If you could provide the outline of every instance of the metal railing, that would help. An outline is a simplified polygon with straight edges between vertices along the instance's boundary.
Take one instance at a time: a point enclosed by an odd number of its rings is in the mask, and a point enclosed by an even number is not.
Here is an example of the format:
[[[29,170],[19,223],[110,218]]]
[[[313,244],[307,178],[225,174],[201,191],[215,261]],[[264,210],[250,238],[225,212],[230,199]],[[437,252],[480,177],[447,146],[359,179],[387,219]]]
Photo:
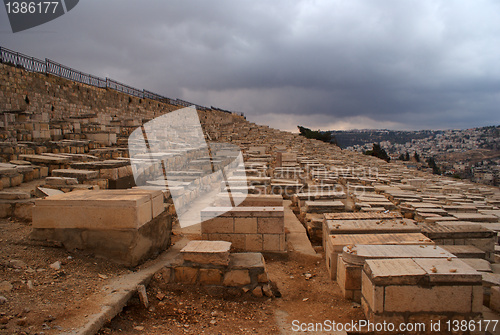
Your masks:
[[[63,65],[49,59],[41,60],[0,46],[0,62],[20,68],[30,72],[37,72],[49,74],[73,81],[101,88],[108,88],[123,93],[140,98],[145,98],[155,100],[164,103],[169,103],[177,101],[146,90],[140,90],[125,84],[120,83],[110,78],[102,78],[91,75]]]
[[[108,78],[106,78],[106,87],[126,94],[141,98],[144,98],[144,92],[141,90],[139,90],[130,86],[120,83]]]
[[[76,70],[65,66],[48,59],[46,59],[46,73],[58,76],[59,77],[97,87],[103,88],[107,87],[107,79],[96,77]]]
[[[48,59],[42,60],[32,57],[23,54],[0,46],[0,63],[11,65],[25,70],[31,72],[36,72],[49,74],[73,81],[105,89],[111,89],[126,94],[140,98],[151,99],[163,103],[174,105],[187,107],[195,105],[198,110],[208,110],[209,108],[179,99],[173,99],[145,90],[140,90],[125,84],[120,83],[110,78],[101,78],[74,69]],[[232,112],[239,115],[243,115],[243,113]]]
[[[17,52],[1,47],[0,48],[0,61],[3,63],[12,65],[21,68],[31,72],[46,72],[46,61],[40,60],[33,57],[28,56],[21,53]]]

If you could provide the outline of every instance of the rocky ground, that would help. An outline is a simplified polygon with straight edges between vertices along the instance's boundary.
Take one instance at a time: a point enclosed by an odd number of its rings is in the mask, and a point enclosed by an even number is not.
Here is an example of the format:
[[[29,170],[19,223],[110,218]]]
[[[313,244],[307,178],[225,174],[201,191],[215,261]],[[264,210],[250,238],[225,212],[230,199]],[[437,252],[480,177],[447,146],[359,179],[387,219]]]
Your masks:
[[[31,229],[27,223],[14,221],[9,219],[0,219],[0,297],[0,327],[0,334],[55,334],[60,332],[65,323],[73,315],[68,315],[67,310],[81,310],[84,318],[87,309],[91,310],[94,303],[86,299],[93,294],[111,278],[131,271],[103,260],[77,252],[71,253],[62,248],[35,243],[29,240],[28,236]]]
[[[324,260],[291,254],[283,256],[266,256],[266,265],[271,279],[274,283],[278,297],[268,298],[256,298],[249,294],[231,295],[220,291],[204,288],[165,283],[155,277],[148,288],[149,308],[145,308],[138,298],[131,300],[128,307],[111,322],[103,328],[99,334],[263,334],[291,333],[293,319],[302,322],[322,322],[326,320],[334,320],[340,322],[347,322],[364,318],[358,305],[347,301],[341,297],[338,286],[331,282],[327,276]]]

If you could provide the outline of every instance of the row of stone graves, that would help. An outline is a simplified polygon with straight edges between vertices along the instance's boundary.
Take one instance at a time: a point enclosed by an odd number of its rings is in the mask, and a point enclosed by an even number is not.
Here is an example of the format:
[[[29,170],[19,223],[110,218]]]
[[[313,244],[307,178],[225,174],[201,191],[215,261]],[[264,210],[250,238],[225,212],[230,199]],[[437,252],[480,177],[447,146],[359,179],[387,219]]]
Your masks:
[[[339,150],[329,145],[297,138],[291,141],[289,135],[278,132],[271,138],[262,139],[270,130],[265,127],[254,126],[247,130],[244,142],[236,140],[237,134],[227,135],[233,140],[249,148],[248,162],[253,159],[270,160],[264,154],[271,153],[271,184],[282,186],[281,195],[292,200],[296,215],[304,225],[313,244],[320,244],[324,247],[326,265],[332,279],[338,283],[345,298],[361,303],[366,317],[373,321],[412,322],[441,319],[479,320],[486,306],[498,311],[498,286],[500,282],[499,252],[500,212],[499,207],[500,193],[498,189],[468,182],[435,176],[427,172],[412,170],[396,163],[388,164],[377,159]],[[260,144],[267,149],[260,149],[258,158],[255,149]],[[254,127],[261,130],[252,137]]]

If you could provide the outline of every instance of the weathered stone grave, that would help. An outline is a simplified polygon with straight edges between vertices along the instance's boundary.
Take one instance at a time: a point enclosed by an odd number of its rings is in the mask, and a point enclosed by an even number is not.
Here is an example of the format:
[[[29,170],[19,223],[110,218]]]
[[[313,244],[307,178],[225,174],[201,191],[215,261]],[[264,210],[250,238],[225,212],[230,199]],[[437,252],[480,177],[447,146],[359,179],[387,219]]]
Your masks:
[[[283,199],[280,195],[262,194],[253,194],[233,193],[232,191],[231,195],[235,203],[239,203],[238,207],[283,207]],[[231,206],[231,202],[226,193],[218,195],[215,203],[217,207],[227,207]]]
[[[381,212],[377,213],[350,213],[347,212],[343,213],[327,213],[323,214],[322,230],[323,240],[323,245],[325,248],[327,237],[331,234],[336,234],[337,225],[335,221],[358,220],[379,220],[377,221],[387,220],[402,219],[401,215],[397,212],[389,212],[385,213]]]
[[[496,241],[496,233],[478,225],[470,225],[464,224],[456,225],[452,223],[447,224],[442,223],[440,224],[430,224],[423,226],[422,233],[434,241],[438,245],[471,245],[480,249],[486,253],[486,259],[490,261],[494,261],[494,253]]]
[[[363,266],[366,260],[371,259],[411,258],[455,258],[455,256],[444,249],[431,245],[367,245],[357,244],[353,246],[347,246],[343,248],[343,252],[338,256],[337,269],[337,282],[345,298],[361,303],[361,279]]]
[[[381,234],[385,233],[389,234],[402,233],[418,233],[421,231],[421,227],[417,225],[414,221],[409,219],[376,220],[324,220],[323,223],[324,227],[322,232],[327,232],[326,236],[330,235],[351,234]]]
[[[441,320],[442,323],[452,319],[478,320],[481,316],[483,301],[483,290],[481,280],[481,274],[463,262],[457,259],[442,259],[414,258],[412,259],[385,259],[369,260],[365,262],[362,278],[362,307],[366,317],[372,322],[391,322],[397,324],[412,322],[429,322],[429,320]]]
[[[181,251],[182,259],[159,271],[156,275],[161,275],[164,281],[186,284],[219,287],[234,291],[237,294],[249,292],[258,297],[272,296],[269,278],[265,266],[265,262],[261,253],[230,253],[231,243],[224,241],[190,241]]]
[[[76,249],[85,250],[94,254],[128,266],[135,266],[150,257],[168,248],[170,244],[171,228],[171,217],[164,211],[163,196],[161,191],[141,190],[112,190],[80,191],[50,196],[44,199],[37,199],[33,211],[33,230],[31,235],[32,239],[41,240],[58,241],[68,249],[72,250]]]

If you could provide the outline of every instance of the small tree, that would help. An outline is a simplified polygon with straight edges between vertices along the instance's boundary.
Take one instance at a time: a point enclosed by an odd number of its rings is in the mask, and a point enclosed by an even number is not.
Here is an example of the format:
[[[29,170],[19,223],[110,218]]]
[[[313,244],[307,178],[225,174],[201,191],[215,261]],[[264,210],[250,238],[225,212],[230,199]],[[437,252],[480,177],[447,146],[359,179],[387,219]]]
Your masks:
[[[336,137],[332,136],[331,132],[323,132],[319,130],[318,131],[314,131],[308,128],[300,126],[298,126],[299,131],[301,136],[303,136],[310,139],[314,139],[329,143],[337,144]]]
[[[420,158],[417,152],[415,150],[414,157],[414,158],[416,162],[420,162]]]
[[[437,174],[440,175],[441,173],[440,169],[437,165],[433,157],[430,157],[427,161],[429,168],[432,168],[433,172],[433,174]]]
[[[370,155],[384,160],[388,162],[390,161],[390,158],[385,150],[381,148],[380,144],[374,143],[373,144],[373,149],[371,150],[366,151],[364,154],[366,155]]]

